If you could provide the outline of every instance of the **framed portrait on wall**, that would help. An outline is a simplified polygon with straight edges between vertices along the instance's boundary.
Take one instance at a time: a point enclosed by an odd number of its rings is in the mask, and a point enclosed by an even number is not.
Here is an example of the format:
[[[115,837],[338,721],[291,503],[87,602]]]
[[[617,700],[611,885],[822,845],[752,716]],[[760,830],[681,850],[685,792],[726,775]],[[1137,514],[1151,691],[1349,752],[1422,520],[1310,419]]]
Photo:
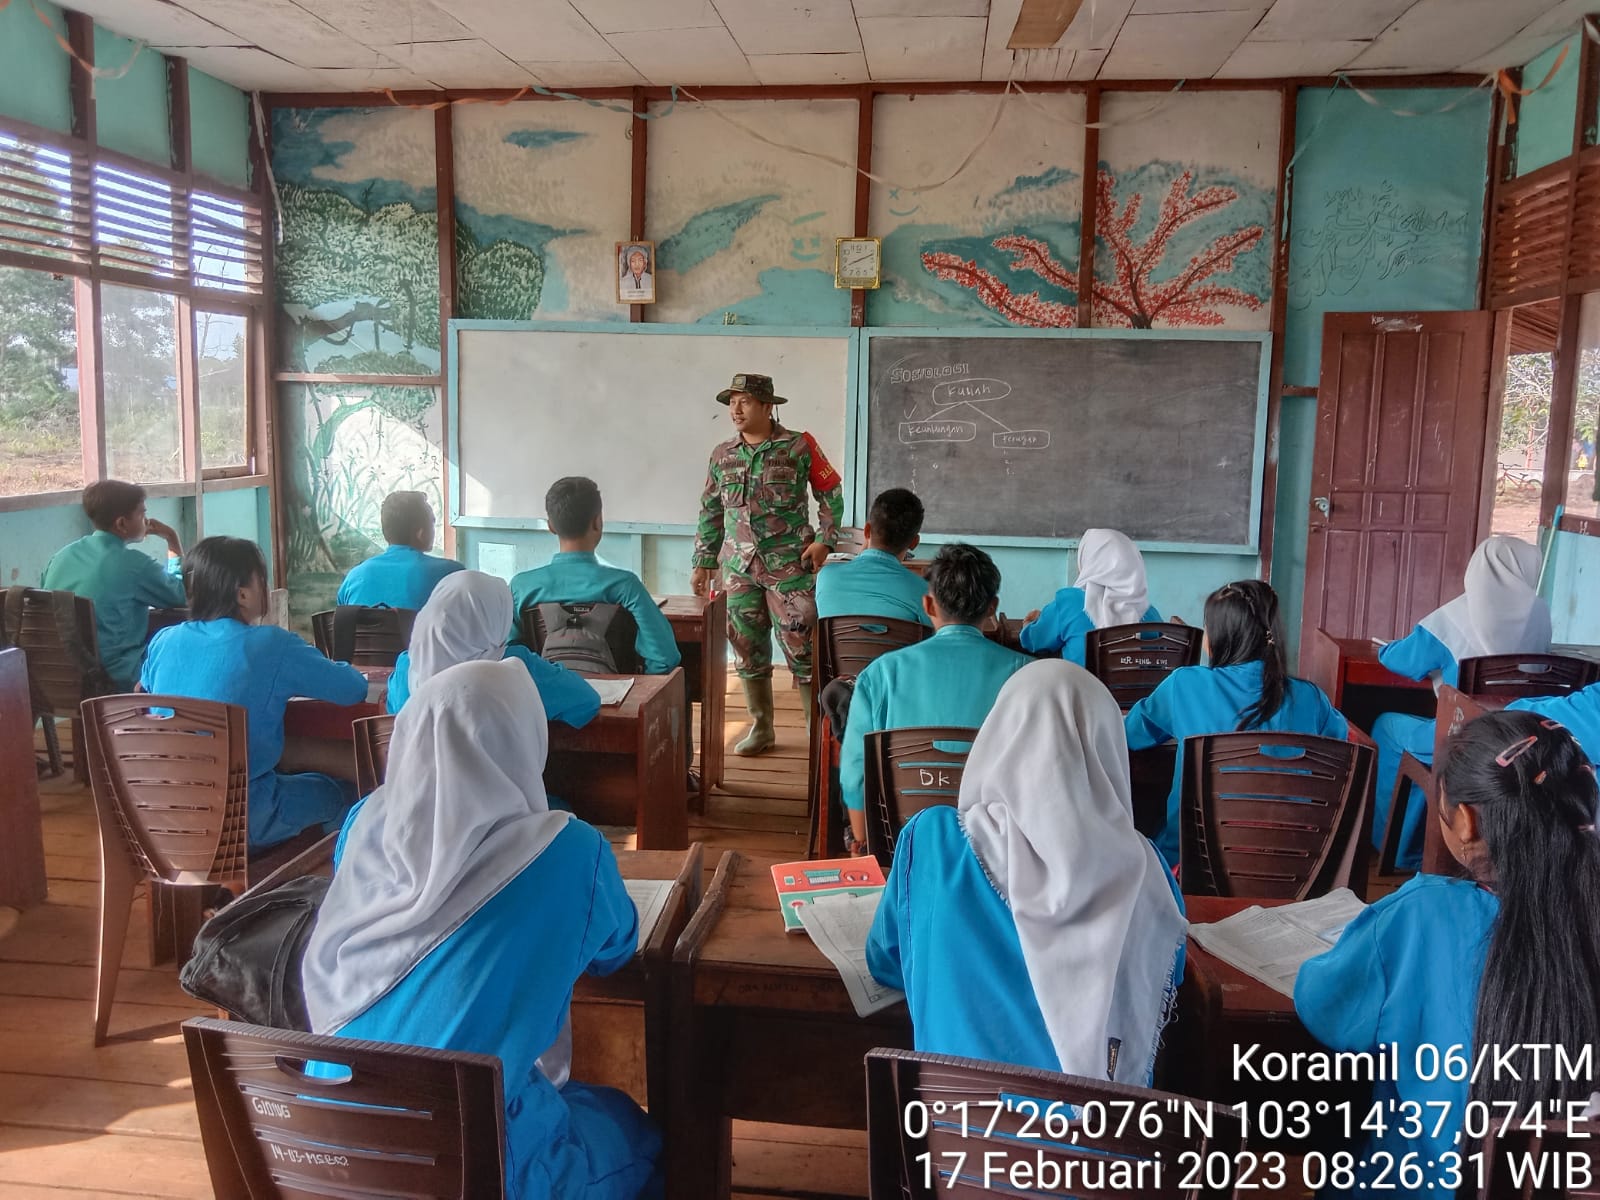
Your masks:
[[[651,241],[616,242],[617,302],[632,304],[649,304],[656,302],[655,267],[655,243]]]

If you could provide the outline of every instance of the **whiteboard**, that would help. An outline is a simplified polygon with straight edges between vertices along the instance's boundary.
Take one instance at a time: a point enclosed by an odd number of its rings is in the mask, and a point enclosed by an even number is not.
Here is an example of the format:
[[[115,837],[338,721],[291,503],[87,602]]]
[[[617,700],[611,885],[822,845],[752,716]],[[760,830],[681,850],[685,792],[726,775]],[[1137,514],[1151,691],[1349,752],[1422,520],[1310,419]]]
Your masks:
[[[854,388],[856,339],[851,332],[713,326],[528,324],[455,321],[449,371],[453,521],[515,527],[543,522],[545,490],[560,476],[587,475],[601,486],[608,526],[654,531],[695,525],[711,449],[734,434],[725,409],[714,398],[739,371],[770,375],[787,403],[776,411],[787,429],[811,431],[834,466],[849,477],[854,437],[847,438],[847,407]]]

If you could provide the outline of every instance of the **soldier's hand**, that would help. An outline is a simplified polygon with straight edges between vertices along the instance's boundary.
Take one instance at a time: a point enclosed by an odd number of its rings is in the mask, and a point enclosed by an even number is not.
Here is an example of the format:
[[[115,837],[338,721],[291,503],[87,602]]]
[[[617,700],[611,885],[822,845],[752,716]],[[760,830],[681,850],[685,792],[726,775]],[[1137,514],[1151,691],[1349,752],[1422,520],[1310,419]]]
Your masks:
[[[691,586],[694,595],[703,597],[707,595],[713,571],[704,567],[695,567],[691,573]]]
[[[826,561],[830,551],[823,543],[813,542],[805,548],[802,554],[802,558],[810,572],[816,573]]]

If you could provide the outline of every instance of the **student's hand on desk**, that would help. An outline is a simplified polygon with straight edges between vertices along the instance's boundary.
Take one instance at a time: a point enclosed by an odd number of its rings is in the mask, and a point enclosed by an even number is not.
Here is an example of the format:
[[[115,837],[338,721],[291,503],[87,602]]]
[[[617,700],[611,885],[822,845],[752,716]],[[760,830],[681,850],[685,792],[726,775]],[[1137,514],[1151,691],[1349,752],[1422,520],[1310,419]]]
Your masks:
[[[816,573],[826,561],[830,551],[828,547],[818,542],[813,542],[802,551],[802,559],[811,573]]]
[[[178,535],[174,529],[163,522],[150,517],[147,521],[147,534],[162,538],[166,543],[170,551],[176,555],[181,554],[181,543]]]
[[[702,597],[707,595],[713,573],[710,568],[696,567],[691,571],[691,587],[694,595]]]

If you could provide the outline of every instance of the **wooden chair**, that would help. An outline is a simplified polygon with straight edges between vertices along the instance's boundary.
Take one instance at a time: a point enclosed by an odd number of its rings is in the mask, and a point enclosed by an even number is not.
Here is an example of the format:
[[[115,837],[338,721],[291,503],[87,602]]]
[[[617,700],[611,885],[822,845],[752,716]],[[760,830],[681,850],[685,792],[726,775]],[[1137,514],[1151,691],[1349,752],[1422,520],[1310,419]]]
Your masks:
[[[872,732],[865,737],[865,803],[868,849],[886,869],[890,867],[896,838],[905,822],[922,809],[938,805],[956,805],[966,759],[978,731],[970,727],[916,727]]]
[[[1104,683],[1124,712],[1151,693],[1174,669],[1199,664],[1204,631],[1197,627],[1167,622],[1140,622],[1092,630],[1086,637],[1086,664],[1091,673]]]
[[[213,1189],[219,1200],[263,1200],[280,1197],[426,1196],[479,1200],[498,1200],[505,1195],[504,1091],[498,1057],[286,1031],[196,1017],[183,1025],[200,1129]],[[307,1061],[347,1067],[346,1078],[318,1078],[304,1073]]]
[[[52,773],[59,776],[64,768],[55,723],[57,717],[70,717],[76,778],[86,781],[79,704],[86,698],[111,692],[113,685],[99,659],[96,621],[93,602],[70,592],[16,587],[4,590],[0,613],[0,644],[18,647],[26,652],[34,718],[41,720]]]
[[[312,617],[313,636],[317,649],[330,659],[348,663],[357,667],[393,667],[400,653],[408,649],[416,616],[416,610],[394,608],[341,605],[334,609],[314,613]]]
[[[882,654],[919,642],[932,634],[931,628],[918,622],[868,616],[839,616],[817,620],[813,637],[813,706],[817,706],[822,690],[835,679],[855,676]],[[832,772],[837,767],[839,746],[819,708],[808,714],[809,734],[807,795],[810,832],[809,857],[831,857],[843,852],[842,829],[834,821],[837,799],[831,786]]]
[[[1502,706],[1518,699],[1567,695],[1600,681],[1600,662],[1564,655],[1530,653],[1471,657],[1459,660],[1457,691],[1474,700]],[[1385,825],[1379,861],[1379,875],[1401,874],[1397,861],[1413,783],[1420,790],[1427,812],[1438,812],[1437,783],[1433,768],[1408,751],[1402,754]]]
[[[1457,1194],[1457,1200],[1559,1200],[1566,1197],[1600,1198],[1600,1118],[1561,1120],[1549,1115],[1538,1132],[1516,1129],[1496,1137],[1497,1122],[1481,1141],[1482,1167],[1466,1172],[1467,1176]]]
[[[321,830],[288,841],[251,862],[248,857],[248,766],[245,710],[241,707],[177,696],[113,695],[83,701],[84,746],[98,821],[102,875],[94,1043],[104,1044],[137,882],[145,881],[150,898],[153,962],[187,959],[205,899],[217,886],[239,895],[249,885],[251,873],[265,874],[300,851]]]
[[[1245,1144],[1241,1117],[1222,1105],[1143,1088],[1041,1070],[920,1052],[876,1049],[866,1056],[870,1200],[938,1200],[967,1197],[1070,1195],[1085,1200],[1137,1195],[1146,1199],[1223,1200],[1236,1194],[1231,1186],[1216,1186],[1202,1170],[1199,1188],[1181,1187],[1183,1172],[1172,1169],[1184,1155],[1233,1163]],[[1091,1186],[1099,1170],[1118,1162],[1130,1173],[1120,1186]],[[1099,1119],[1109,1113],[1132,1113],[1131,1120]],[[1160,1113],[1159,1122],[1140,1122],[1139,1113]],[[1012,1163],[1027,1173],[1013,1183]],[[958,1114],[971,1114],[964,1127]]]
[[[1344,886],[1364,897],[1374,754],[1370,747],[1340,740],[1299,734],[1248,731],[1186,738],[1181,819],[1181,884],[1186,894],[1303,900]]]
[[[0,906],[21,909],[43,902],[48,892],[38,782],[32,730],[34,720],[25,653],[16,647],[0,650]]]
[[[637,650],[637,622],[627,608],[621,608],[607,630],[606,642],[618,674],[639,674],[644,669]],[[530,603],[523,608],[518,618],[520,632],[523,643],[548,660],[584,674],[596,673],[593,660],[563,657],[560,653],[547,654],[545,649],[548,633],[537,604]],[[596,607],[593,603],[580,604],[566,604],[567,609],[582,612]]]
[[[390,713],[359,719],[352,722],[358,796],[366,797],[384,782],[390,742],[396,717]]]

